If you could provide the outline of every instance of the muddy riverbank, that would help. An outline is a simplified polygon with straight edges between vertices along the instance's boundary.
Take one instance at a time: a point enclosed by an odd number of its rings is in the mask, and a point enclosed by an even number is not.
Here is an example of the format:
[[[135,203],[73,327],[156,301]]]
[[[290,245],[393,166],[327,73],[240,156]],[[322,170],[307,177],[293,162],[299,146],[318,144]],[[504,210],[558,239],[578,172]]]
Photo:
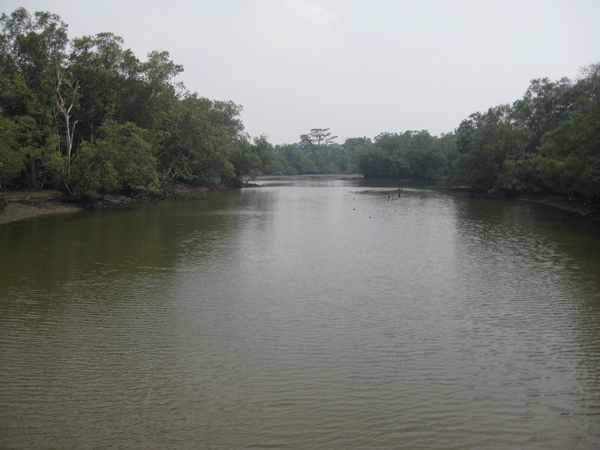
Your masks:
[[[69,201],[62,192],[53,190],[45,190],[41,191],[10,191],[0,195],[0,224],[8,223],[49,214],[65,214],[79,212],[90,209],[90,205],[86,205]],[[546,204],[596,221],[600,220],[600,204],[577,199],[573,199],[560,195],[533,195],[518,195],[517,200]],[[185,186],[181,185],[169,192],[164,198],[181,199],[197,198],[205,195],[209,191],[217,187],[195,186]],[[116,206],[130,205],[140,201],[135,199],[121,196],[113,196],[96,205],[97,208]],[[243,183],[239,187],[257,185]],[[159,201],[163,198],[158,198],[153,201]]]

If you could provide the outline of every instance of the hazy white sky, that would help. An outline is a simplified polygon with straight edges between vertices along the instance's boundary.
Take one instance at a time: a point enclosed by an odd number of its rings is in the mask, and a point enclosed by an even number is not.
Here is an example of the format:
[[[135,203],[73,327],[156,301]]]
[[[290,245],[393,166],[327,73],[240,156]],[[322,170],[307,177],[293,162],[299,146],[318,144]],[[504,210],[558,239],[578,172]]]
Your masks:
[[[141,60],[151,50],[167,50],[175,62],[184,65],[185,71],[178,81],[183,81],[189,90],[214,100],[231,100],[244,106],[242,118],[250,136],[266,135],[272,144],[293,143],[312,128],[330,128],[341,144],[348,137],[374,137],[380,133],[428,129],[433,135],[453,131],[469,114],[521,98],[531,79],[547,77],[554,80],[562,77],[577,78],[580,68],[600,61],[600,0],[169,0],[0,0],[0,12],[10,13],[22,5],[31,13],[46,10],[57,14],[68,24],[70,38],[107,31],[120,35]]]

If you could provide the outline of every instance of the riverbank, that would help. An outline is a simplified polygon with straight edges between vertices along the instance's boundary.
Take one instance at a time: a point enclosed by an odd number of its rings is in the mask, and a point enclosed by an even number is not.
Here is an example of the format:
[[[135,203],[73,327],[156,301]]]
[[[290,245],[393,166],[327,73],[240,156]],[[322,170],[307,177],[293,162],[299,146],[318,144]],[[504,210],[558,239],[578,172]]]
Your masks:
[[[83,211],[85,209],[83,205],[66,201],[63,195],[60,191],[46,190],[41,191],[13,191],[5,193],[0,196],[0,202],[4,202],[0,207],[0,225],[3,224],[22,220],[50,214],[65,214]]]
[[[142,199],[135,197],[112,195],[91,204],[86,204],[69,201],[61,191],[53,190],[31,191],[24,190],[20,191],[10,191],[0,194],[0,225],[50,214],[68,214],[93,209],[101,209],[107,207],[115,207],[138,204],[148,200],[148,198]],[[210,191],[222,189],[233,188],[257,187],[257,184],[252,183],[252,179],[247,179],[237,182],[231,182],[227,184],[216,184],[188,185],[178,183],[167,188],[163,195],[154,198],[150,201],[160,201],[166,199],[195,199],[203,197]],[[362,175],[337,174],[336,176],[353,177],[362,177]],[[277,178],[277,176],[266,176],[255,179],[266,178]],[[311,175],[317,177],[334,176],[332,175]]]
[[[262,175],[258,176],[253,180],[270,179],[274,179],[297,178],[326,178],[345,179],[364,178],[363,174],[345,173],[327,173],[323,174],[307,174],[275,175]]]
[[[132,206],[146,202],[155,202],[167,199],[195,199],[204,197],[209,191],[230,188],[252,187],[253,185],[246,181],[227,185],[210,184],[202,185],[191,185],[177,184],[171,187],[161,195],[154,197],[143,197],[116,195],[108,195],[99,200],[88,204],[71,201],[61,192],[54,190],[28,191],[9,191],[0,195],[0,225],[50,214],[66,214],[80,212],[87,210],[95,210],[112,207]]]
[[[591,219],[596,221],[600,221],[600,203],[587,201],[582,199],[570,199],[564,195],[544,195],[529,194],[515,197],[521,201],[526,201],[548,205],[559,209],[565,211]]]
[[[4,207],[0,204],[0,225],[50,214],[66,214],[79,212],[89,209],[129,205],[140,202],[130,197],[118,196],[107,197],[103,202],[91,206],[68,201],[60,191],[48,190],[41,191],[12,191],[4,193],[0,198],[0,202],[3,202]],[[545,204],[581,216],[600,222],[600,204],[577,199],[569,200],[567,196],[557,195],[539,195],[532,194],[517,196],[517,200]],[[220,185],[209,186],[178,185],[162,198],[179,199],[192,199],[204,197],[209,191],[229,187]],[[336,175],[316,175],[320,177],[342,176],[349,178],[356,178],[361,177],[356,175],[340,174]],[[247,181],[231,187],[249,187],[258,186]],[[257,177],[257,180],[271,178],[287,178],[284,176]]]

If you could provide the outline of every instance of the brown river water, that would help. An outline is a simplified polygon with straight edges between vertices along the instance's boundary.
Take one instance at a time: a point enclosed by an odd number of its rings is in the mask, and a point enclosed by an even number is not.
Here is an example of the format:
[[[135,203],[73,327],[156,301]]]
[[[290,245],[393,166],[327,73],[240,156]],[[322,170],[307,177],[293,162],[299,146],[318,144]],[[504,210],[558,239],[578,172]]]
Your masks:
[[[357,448],[456,449],[509,448],[554,449],[591,449],[600,447],[600,225],[547,206],[410,187],[385,193],[361,179],[287,178],[261,181],[262,187],[208,194],[205,199],[165,202],[154,206],[41,217],[0,226],[0,448],[280,448],[341,449]]]

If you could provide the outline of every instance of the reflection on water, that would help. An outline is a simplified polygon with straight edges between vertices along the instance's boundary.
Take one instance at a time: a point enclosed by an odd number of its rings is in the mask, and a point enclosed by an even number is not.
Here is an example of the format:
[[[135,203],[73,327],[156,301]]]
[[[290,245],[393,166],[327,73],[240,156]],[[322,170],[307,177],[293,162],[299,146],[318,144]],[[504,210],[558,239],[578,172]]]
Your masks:
[[[205,200],[163,203],[150,208],[42,218],[0,226],[0,447],[15,448],[143,447],[148,448],[248,447],[357,448],[593,448],[600,445],[600,280],[600,233],[597,224],[569,217],[548,207],[405,187],[401,196],[371,192],[363,180],[305,179],[267,181],[262,188],[212,193]]]

